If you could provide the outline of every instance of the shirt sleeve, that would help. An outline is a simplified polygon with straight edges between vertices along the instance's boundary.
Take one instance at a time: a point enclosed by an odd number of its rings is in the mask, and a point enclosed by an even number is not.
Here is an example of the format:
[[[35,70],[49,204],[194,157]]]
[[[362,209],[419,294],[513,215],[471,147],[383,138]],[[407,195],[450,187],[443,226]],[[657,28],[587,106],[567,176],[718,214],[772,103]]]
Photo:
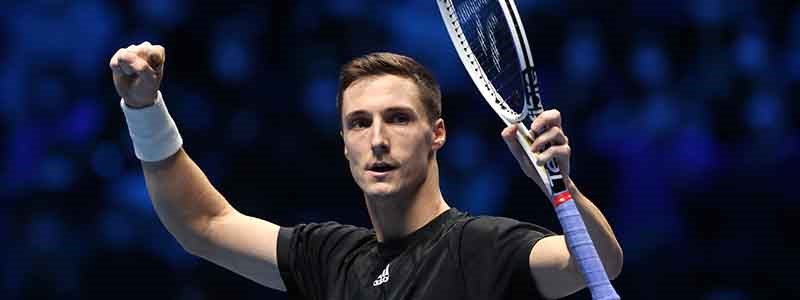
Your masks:
[[[462,231],[460,250],[459,250],[464,279],[468,293],[476,299],[543,299],[536,286],[529,265],[529,256],[534,244],[542,238],[553,234],[551,231],[536,225],[502,217],[477,217],[467,222]]]
[[[363,228],[340,224],[334,222],[320,223],[301,224],[294,227],[280,227],[277,249],[278,253],[278,264],[281,276],[288,293],[289,299],[326,299],[328,288],[337,277],[337,273],[342,272],[345,261],[349,254],[368,238],[369,231]]]

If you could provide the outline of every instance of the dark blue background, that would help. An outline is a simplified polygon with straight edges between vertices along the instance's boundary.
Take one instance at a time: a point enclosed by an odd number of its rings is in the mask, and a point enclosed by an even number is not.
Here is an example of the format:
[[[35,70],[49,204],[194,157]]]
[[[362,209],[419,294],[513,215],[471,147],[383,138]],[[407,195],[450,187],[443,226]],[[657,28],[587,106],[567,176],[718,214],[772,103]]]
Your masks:
[[[472,213],[508,216],[558,229],[557,222],[543,195],[524,177],[499,136],[502,125],[480,97],[452,49],[434,1],[227,1],[149,0],[134,1],[4,1],[0,10],[0,151],[0,299],[286,299],[282,295],[185,253],[159,222],[149,202],[138,161],[134,157],[107,62],[118,48],[146,40],[166,46],[167,60],[162,90],[184,138],[186,150],[239,211],[284,225],[329,220],[370,226],[359,189],[351,179],[343,154],[335,109],[337,67],[351,58],[376,50],[406,53],[429,67],[442,84],[448,141],[439,156],[444,196],[450,204]],[[593,1],[519,0],[542,84],[545,106],[560,109],[573,150],[572,174],[582,191],[593,199],[609,219],[625,251],[625,268],[615,284],[625,299],[787,299],[799,296],[797,224],[800,206],[795,192],[800,142],[800,5],[794,2],[744,0],[656,1]],[[585,292],[570,299],[588,299]]]

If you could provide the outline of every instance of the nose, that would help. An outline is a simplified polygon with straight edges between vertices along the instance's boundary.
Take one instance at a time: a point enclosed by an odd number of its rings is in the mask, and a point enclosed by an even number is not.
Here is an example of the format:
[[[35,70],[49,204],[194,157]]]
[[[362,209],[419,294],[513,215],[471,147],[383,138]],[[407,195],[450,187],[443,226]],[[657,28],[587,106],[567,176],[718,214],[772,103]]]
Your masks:
[[[373,153],[376,157],[389,153],[389,140],[386,134],[386,127],[381,120],[375,120],[371,129],[371,135],[370,142]]]

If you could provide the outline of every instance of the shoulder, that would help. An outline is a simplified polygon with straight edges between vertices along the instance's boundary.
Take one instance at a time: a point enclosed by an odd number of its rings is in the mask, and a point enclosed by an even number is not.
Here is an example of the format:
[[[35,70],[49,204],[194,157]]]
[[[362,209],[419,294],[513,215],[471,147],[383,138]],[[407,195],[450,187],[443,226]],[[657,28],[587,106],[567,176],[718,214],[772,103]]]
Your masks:
[[[354,241],[374,239],[374,231],[366,228],[350,225],[342,224],[331,221],[332,222],[314,223],[305,223],[290,227],[282,227],[280,230],[281,239],[292,244],[301,244],[305,243],[316,244],[337,244],[343,241]]]
[[[506,217],[488,216],[467,217],[463,223],[458,246],[459,262],[462,269],[463,275],[471,294],[480,295],[476,298],[497,299],[517,299],[517,296],[525,295],[534,299],[538,293],[530,272],[529,261],[530,252],[536,243],[544,237],[553,234],[549,229],[533,224]]]
[[[463,234],[482,235],[492,235],[507,234],[511,232],[531,232],[546,235],[552,235],[553,232],[541,226],[531,223],[525,222],[510,218],[495,216],[468,216],[463,221]]]
[[[530,250],[537,241],[547,236],[554,235],[552,231],[538,225],[510,218],[493,216],[477,216],[464,218],[461,222],[458,238],[458,246],[464,255],[471,255],[489,251],[485,254],[494,255],[499,249],[516,249],[523,252],[526,249]]]
[[[301,295],[309,297],[316,294],[320,300],[331,283],[337,280],[339,273],[350,257],[368,248],[375,243],[375,236],[373,231],[362,227],[342,224],[335,222],[325,222],[323,223],[305,223],[290,227],[281,227],[279,232],[278,251],[278,263],[282,278],[292,299],[294,295]]]

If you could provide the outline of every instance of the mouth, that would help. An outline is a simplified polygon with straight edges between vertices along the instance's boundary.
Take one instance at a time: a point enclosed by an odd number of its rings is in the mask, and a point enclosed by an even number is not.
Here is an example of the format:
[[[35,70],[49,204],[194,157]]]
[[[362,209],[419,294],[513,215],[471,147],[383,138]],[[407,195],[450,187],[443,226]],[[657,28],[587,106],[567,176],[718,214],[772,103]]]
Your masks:
[[[367,166],[367,171],[374,174],[375,175],[384,175],[398,168],[394,165],[386,162],[376,162],[371,164]]]

